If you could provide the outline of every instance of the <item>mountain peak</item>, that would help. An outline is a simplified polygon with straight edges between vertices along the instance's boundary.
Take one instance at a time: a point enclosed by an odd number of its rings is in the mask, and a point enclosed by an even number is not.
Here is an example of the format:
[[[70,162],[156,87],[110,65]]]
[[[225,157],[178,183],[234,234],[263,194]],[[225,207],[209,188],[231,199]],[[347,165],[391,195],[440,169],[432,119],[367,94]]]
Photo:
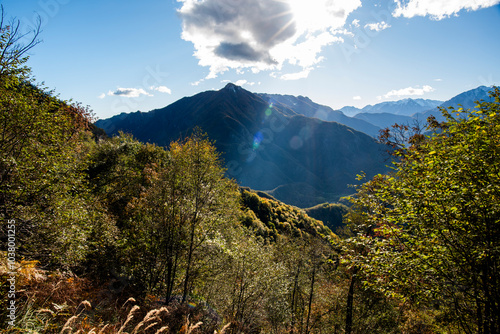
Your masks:
[[[241,89],[241,87],[234,84],[230,82],[221,90],[230,90],[234,92],[235,92]]]

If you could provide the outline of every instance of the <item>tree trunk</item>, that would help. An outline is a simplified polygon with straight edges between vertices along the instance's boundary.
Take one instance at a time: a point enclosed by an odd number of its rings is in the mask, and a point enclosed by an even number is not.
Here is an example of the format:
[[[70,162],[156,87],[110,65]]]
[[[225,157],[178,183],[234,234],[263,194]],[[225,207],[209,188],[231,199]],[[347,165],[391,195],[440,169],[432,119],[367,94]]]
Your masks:
[[[305,333],[308,334],[309,332],[310,314],[311,316],[312,303],[314,292],[315,275],[316,271],[316,267],[313,267],[313,268],[310,291],[308,307],[308,313],[306,323],[306,329]]]
[[[189,248],[187,261],[186,272],[184,282],[184,286],[183,293],[182,302],[185,302],[187,298],[190,276],[190,270],[192,262],[192,258],[194,250],[194,243],[195,233],[197,221],[197,213],[196,211],[191,227],[191,231]]]
[[[294,334],[295,325],[296,321],[295,316],[296,318],[296,295],[298,291],[298,283],[300,271],[300,263],[297,267],[297,269],[294,281],[294,287],[292,292],[291,313],[291,318],[292,316],[291,323],[291,329],[290,334]]]
[[[355,269],[351,278],[351,280],[348,294],[347,299],[346,312],[345,333],[348,334],[352,334],[353,310],[354,288],[357,270]]]

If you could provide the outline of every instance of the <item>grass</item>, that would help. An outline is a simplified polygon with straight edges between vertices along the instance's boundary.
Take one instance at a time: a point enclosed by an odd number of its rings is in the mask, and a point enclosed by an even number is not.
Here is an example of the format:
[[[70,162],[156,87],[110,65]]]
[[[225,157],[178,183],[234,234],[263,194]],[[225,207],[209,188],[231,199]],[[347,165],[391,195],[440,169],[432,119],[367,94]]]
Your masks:
[[[167,306],[160,305],[157,299],[147,300],[140,302],[133,298],[126,299],[123,295],[112,294],[104,283],[98,286],[87,279],[77,277],[71,274],[55,272],[49,272],[38,269],[34,261],[21,261],[15,264],[18,269],[16,279],[16,303],[17,307],[15,326],[7,328],[3,333],[14,334],[20,333],[45,334],[149,334],[172,333],[194,334],[201,333],[214,333],[214,326],[209,327],[202,325],[203,313],[194,311],[186,305],[178,303]],[[6,276],[7,271],[6,262],[2,260],[0,264],[0,275]],[[230,323],[220,329],[215,330],[215,334],[223,334],[228,330]]]

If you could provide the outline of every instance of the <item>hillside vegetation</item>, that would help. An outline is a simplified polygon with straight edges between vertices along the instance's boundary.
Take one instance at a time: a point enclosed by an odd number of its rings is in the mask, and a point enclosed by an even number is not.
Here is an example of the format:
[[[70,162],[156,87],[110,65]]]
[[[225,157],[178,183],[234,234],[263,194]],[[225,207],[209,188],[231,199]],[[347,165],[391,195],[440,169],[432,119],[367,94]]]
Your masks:
[[[439,122],[431,118],[422,133],[433,132],[429,137],[400,125],[386,131],[381,139],[391,146],[395,155],[393,174],[377,175],[359,187],[355,196],[350,197],[351,207],[329,203],[305,210],[281,203],[268,194],[238,187],[227,175],[220,155],[211,139],[198,128],[183,139],[170,141],[167,147],[141,142],[123,133],[108,139],[92,127],[92,114],[87,108],[62,100],[33,80],[13,26],[0,26],[0,209],[2,249],[0,255],[0,319],[4,333],[395,333],[498,333],[500,329],[500,170],[500,89],[492,90],[493,102],[480,102],[475,110],[441,110],[447,121]],[[302,115],[289,123],[304,122]],[[339,223],[344,212],[347,224]]]
[[[286,203],[304,208],[327,202],[336,202],[343,196],[350,195],[354,191],[347,186],[356,182],[356,175],[362,171],[371,176],[388,171],[386,164],[385,147],[368,135],[342,124],[304,116],[291,109],[289,105],[278,103],[274,97],[255,94],[231,83],[217,91],[205,91],[192,96],[183,98],[161,109],[151,111],[117,115],[107,119],[97,121],[96,125],[102,128],[110,135],[117,135],[120,131],[131,134],[140,141],[168,147],[170,142],[189,136],[197,126],[202,128],[214,142],[227,168],[227,176],[236,180],[240,185],[262,191],[270,191],[275,198]]]

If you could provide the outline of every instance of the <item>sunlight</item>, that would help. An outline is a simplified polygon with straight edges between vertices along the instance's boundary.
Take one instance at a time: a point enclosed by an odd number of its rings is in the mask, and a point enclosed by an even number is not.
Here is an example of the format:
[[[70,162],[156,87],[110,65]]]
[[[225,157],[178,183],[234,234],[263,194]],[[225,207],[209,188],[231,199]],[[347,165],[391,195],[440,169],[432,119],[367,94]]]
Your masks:
[[[315,6],[312,6],[310,2],[302,0],[289,0],[289,4],[290,4],[293,15],[297,25],[301,28],[298,29],[302,30],[304,27],[306,30],[310,23],[314,20],[316,13]]]
[[[325,0],[312,0],[308,1],[302,0],[288,0],[296,23],[299,31],[303,32],[306,31],[312,31],[325,28],[324,27],[329,25],[328,23],[331,19],[332,4]]]

